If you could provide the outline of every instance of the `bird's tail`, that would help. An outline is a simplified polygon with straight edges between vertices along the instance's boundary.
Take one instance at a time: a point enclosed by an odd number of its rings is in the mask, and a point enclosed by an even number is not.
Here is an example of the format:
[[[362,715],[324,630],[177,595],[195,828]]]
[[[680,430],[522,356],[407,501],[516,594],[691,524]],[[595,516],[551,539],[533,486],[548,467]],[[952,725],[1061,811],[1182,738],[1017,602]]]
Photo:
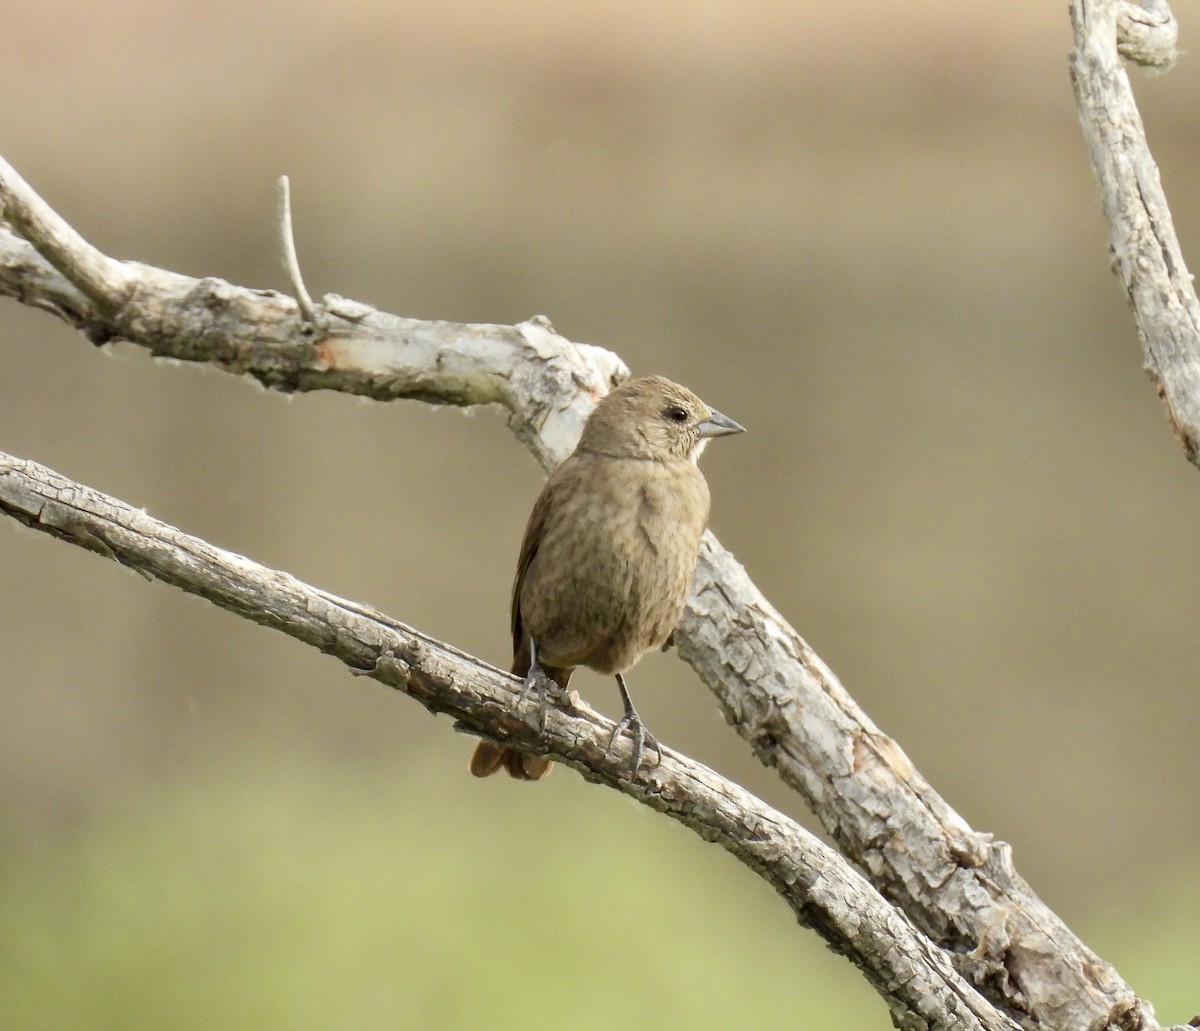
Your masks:
[[[525,752],[482,739],[477,745],[470,759],[469,769],[473,776],[480,777],[487,777],[503,768],[514,778],[520,780],[538,780],[549,773],[553,764],[549,757]]]
[[[532,781],[539,780],[551,771],[553,764],[547,756],[526,752],[485,739],[478,742],[469,762],[469,770],[475,777],[487,777],[503,768],[514,779]],[[544,667],[543,672],[564,691],[574,669],[566,668]],[[522,678],[528,673],[529,665],[528,655],[523,648],[514,661],[512,672]]]

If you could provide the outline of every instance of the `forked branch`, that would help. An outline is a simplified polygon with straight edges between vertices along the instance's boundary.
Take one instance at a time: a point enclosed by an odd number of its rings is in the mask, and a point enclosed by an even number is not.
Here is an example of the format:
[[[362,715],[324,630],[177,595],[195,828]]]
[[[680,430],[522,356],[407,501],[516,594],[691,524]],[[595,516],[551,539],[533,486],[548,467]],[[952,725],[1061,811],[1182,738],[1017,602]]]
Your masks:
[[[39,465],[0,454],[0,511],[26,525],[75,544],[321,649],[357,671],[412,696],[432,712],[450,714],[460,728],[551,755],[593,781],[606,784],[683,823],[706,840],[719,843],[762,877],[784,897],[802,923],[815,929],[835,950],[850,957],[884,997],[903,1026],[988,1031],[1018,1027],[977,993],[955,970],[948,956],[935,947],[835,851],[740,787],[666,747],[659,764],[631,777],[630,741],[621,738],[608,750],[613,724],[584,706],[549,709],[545,731],[539,732],[537,711],[518,711],[514,704],[521,684],[516,678],[373,610],[305,585],[291,576],[214,547],[113,498],[70,481]],[[923,1014],[918,1024],[907,1015]]]
[[[1009,847],[972,830],[916,771],[899,746],[872,724],[817,655],[760,593],[740,566],[709,533],[676,642],[761,760],[801,792],[837,843],[899,911],[874,908],[857,894],[864,969],[889,1000],[901,1027],[999,1026],[962,981],[949,977],[947,959],[996,1005],[1031,1028],[1138,1028],[1154,1027],[1153,1012],[1038,899],[1013,869]],[[501,403],[518,438],[549,468],[570,451],[594,399],[629,373],[611,352],[567,341],[540,318],[513,326],[466,325],[401,318],[331,294],[313,302],[313,319],[285,296],[100,256],[0,161],[0,207],[15,233],[0,229],[0,291],[59,314],[97,342],[125,338],[157,355],[208,363],[285,391],[333,389],[387,400],[405,398],[455,405]],[[283,574],[264,571],[268,581],[318,614],[327,630],[301,621],[299,637],[446,712],[468,729],[551,751],[588,776],[609,783],[679,818],[706,814],[718,796],[734,807],[733,824],[688,823],[732,849],[740,826],[752,838],[766,827],[781,830],[765,853],[747,839],[742,857],[776,885],[809,924],[824,924],[833,908],[813,893],[830,889],[841,898],[855,878],[829,854],[796,845],[780,816],[724,781],[715,796],[688,795],[715,776],[669,751],[661,772],[672,789],[625,783],[603,758],[604,723],[591,715],[552,714],[545,740],[511,712],[512,680],[372,612],[301,586]],[[1158,262],[1130,293],[1136,302],[1160,274],[1169,285],[1173,349],[1153,350],[1154,367],[1191,458],[1200,420],[1188,408],[1188,384],[1200,384],[1194,352],[1183,338],[1195,328],[1195,298],[1184,290],[1186,271],[1160,221],[1136,244],[1158,249]],[[1072,62],[1078,90],[1097,71],[1116,63],[1117,19],[1093,14],[1114,4],[1077,1],[1073,8],[1080,41]],[[117,548],[112,531],[93,527],[75,532],[71,513],[39,527],[134,565],[131,547]],[[263,595],[236,612],[285,629]],[[835,923],[829,939],[859,958],[847,927]],[[37,525],[54,506],[9,509],[9,513]],[[149,572],[184,588],[184,562]],[[763,866],[785,839],[796,849],[781,866]],[[344,616],[355,624],[353,632],[327,633]],[[238,575],[251,567],[240,559],[220,575]],[[1104,147],[1129,142],[1103,137]]]

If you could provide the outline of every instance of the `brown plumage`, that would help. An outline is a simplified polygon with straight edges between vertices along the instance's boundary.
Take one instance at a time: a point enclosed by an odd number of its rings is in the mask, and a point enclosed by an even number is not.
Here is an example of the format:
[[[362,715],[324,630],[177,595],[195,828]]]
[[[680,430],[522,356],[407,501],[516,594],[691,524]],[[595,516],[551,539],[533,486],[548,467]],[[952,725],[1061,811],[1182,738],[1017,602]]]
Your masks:
[[[526,679],[526,690],[545,691],[545,678],[564,690],[577,665],[616,677],[626,709],[613,737],[627,726],[633,731],[635,775],[645,740],[656,746],[633,707],[622,676],[646,651],[663,647],[674,630],[689,590],[709,512],[709,489],[696,463],[709,438],[742,431],[742,427],[709,407],[688,389],[659,376],[629,380],[601,400],[588,420],[576,449],[550,477],[532,509],[521,548],[512,595],[513,672]],[[475,776],[487,776],[503,767],[516,779],[537,780],[551,768],[550,759],[484,740],[477,745],[469,767]]]

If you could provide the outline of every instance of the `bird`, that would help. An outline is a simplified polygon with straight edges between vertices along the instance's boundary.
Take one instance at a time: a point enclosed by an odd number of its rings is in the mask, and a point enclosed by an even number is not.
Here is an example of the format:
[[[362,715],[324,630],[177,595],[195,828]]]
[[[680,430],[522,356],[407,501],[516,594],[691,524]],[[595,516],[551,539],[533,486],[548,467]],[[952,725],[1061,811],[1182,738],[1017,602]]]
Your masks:
[[[647,732],[631,698],[623,675],[647,652],[670,644],[691,585],[710,508],[710,490],[697,462],[709,439],[744,432],[743,426],[709,406],[688,388],[658,375],[626,380],[600,400],[588,418],[576,448],[549,477],[532,508],[521,545],[511,597],[512,672],[524,680],[517,706],[532,692],[540,697],[543,729],[550,694],[563,697],[572,674],[579,665],[615,677],[625,709],[609,740],[609,749],[625,729],[633,736],[633,773],[636,777],[646,743],[661,753],[657,741]],[[473,775],[484,778],[503,768],[516,780],[538,780],[552,769],[551,759],[483,738],[476,746],[468,768]]]

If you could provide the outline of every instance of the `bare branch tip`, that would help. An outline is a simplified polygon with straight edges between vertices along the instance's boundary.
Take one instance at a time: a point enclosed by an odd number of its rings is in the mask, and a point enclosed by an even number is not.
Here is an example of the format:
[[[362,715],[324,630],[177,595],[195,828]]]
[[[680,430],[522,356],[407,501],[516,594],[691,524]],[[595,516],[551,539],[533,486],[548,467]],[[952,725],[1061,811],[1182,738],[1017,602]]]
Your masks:
[[[1177,57],[1178,25],[1167,0],[1143,0],[1139,3],[1126,1],[1120,4],[1117,22],[1118,36],[1117,50],[1120,56],[1149,70],[1163,72],[1170,70]]]
[[[299,265],[293,230],[290,193],[290,181],[288,175],[280,175],[278,182],[278,213],[280,240],[284,266],[289,275],[302,316],[307,323],[312,324],[316,322],[316,312],[314,303],[304,283]]]
[[[111,259],[89,243],[42,199],[10,163],[0,157],[0,218],[16,234],[28,243],[75,287],[107,314],[117,312],[125,304],[132,284],[124,263]]]

